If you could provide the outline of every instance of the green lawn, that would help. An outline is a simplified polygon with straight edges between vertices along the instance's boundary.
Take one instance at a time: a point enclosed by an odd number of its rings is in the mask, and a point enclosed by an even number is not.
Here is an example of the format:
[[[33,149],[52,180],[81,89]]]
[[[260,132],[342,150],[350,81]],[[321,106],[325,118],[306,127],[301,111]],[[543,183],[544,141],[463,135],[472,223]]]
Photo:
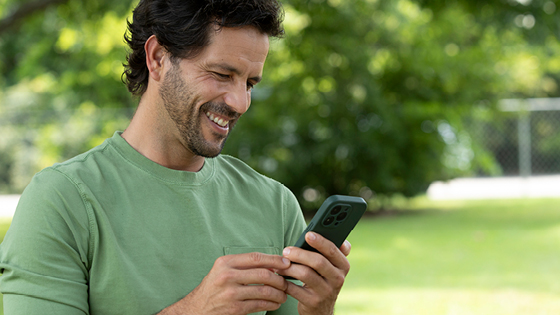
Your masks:
[[[11,222],[12,221],[0,220],[0,241],[3,240],[4,236],[6,233],[8,229]],[[1,297],[2,295],[0,294],[0,315],[3,315],[3,300]]]
[[[410,205],[412,209],[395,215],[367,218],[361,221],[349,237],[354,249],[349,257],[352,268],[338,301],[336,315],[343,315],[425,315],[515,315],[560,314],[560,199],[554,200],[521,200],[454,202],[431,204],[421,200]],[[4,235],[9,223],[0,223],[0,236]]]
[[[339,298],[336,314],[392,315],[401,314],[413,315],[418,314],[434,315],[445,314],[507,315],[524,314],[560,314],[560,200],[509,200],[505,201],[487,201],[453,202],[416,206],[417,209],[393,216],[376,217],[361,221],[349,238],[354,248],[349,258],[352,268]]]

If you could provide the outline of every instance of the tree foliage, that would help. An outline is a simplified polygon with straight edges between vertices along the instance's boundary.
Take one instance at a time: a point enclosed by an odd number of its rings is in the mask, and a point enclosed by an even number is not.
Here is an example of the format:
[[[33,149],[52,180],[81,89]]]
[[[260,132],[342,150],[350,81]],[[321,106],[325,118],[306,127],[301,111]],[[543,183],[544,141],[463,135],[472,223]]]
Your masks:
[[[300,1],[292,0],[287,3],[287,39],[275,45],[270,54],[266,71],[268,78],[261,100],[255,102],[250,115],[241,125],[236,145],[228,147],[265,172],[285,183],[300,195],[308,206],[315,206],[330,194],[342,192],[370,197],[372,193],[413,195],[425,190],[431,182],[469,173],[474,169],[495,170],[495,162],[467,133],[463,122],[478,111],[493,111],[496,100],[506,97],[548,96],[557,94],[557,71],[549,71],[558,58],[555,53],[558,42],[550,25],[541,25],[555,20],[548,16],[557,15],[548,2],[535,3],[521,11],[518,3],[473,4],[467,1],[449,1],[441,3],[406,1]],[[517,15],[540,10],[532,16],[541,18],[533,26]],[[535,38],[529,26],[539,32],[540,42]]]
[[[374,196],[399,194],[410,196],[423,192],[431,182],[470,173],[475,169],[493,171],[496,163],[469,135],[464,122],[482,112],[496,113],[494,105],[499,98],[556,96],[559,92],[560,47],[556,35],[560,29],[559,9],[552,1],[534,0],[483,1],[365,0],[288,0],[284,2],[286,12],[286,39],[273,40],[265,69],[263,82],[254,90],[252,107],[237,126],[226,146],[225,152],[239,157],[260,171],[282,182],[294,191],[305,207],[314,208],[327,196],[334,193],[360,195],[368,199]],[[0,38],[0,192],[18,192],[25,186],[31,174],[41,168],[90,148],[117,129],[123,129],[136,104],[120,81],[125,53],[123,38],[127,17],[137,1],[101,1],[80,3],[71,1],[46,7],[43,11],[29,15]],[[21,1],[0,1],[0,19],[16,11]]]
[[[132,8],[132,1],[104,1],[70,2],[48,6],[42,11],[33,13],[14,23],[10,29],[1,30],[0,42],[0,193],[20,193],[35,173],[42,168],[71,157],[98,144],[115,130],[125,128],[127,119],[136,103],[128,94],[121,82],[122,64],[125,54],[123,39],[127,16]],[[11,16],[30,2],[9,1],[0,3],[0,17]]]

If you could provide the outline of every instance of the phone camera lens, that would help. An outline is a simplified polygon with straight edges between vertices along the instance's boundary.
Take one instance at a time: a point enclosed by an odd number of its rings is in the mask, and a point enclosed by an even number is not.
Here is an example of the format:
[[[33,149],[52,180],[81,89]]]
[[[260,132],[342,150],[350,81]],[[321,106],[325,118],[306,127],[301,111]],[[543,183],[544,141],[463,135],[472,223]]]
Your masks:
[[[330,213],[332,214],[330,215],[335,215],[339,213],[341,211],[342,207],[341,206],[337,206],[333,208]]]
[[[339,214],[336,219],[338,220],[336,221],[341,221],[345,219],[347,215],[347,212],[343,212]]]
[[[328,217],[323,221],[323,225],[325,226],[329,226],[330,225],[334,222],[335,218],[334,216],[330,216]]]

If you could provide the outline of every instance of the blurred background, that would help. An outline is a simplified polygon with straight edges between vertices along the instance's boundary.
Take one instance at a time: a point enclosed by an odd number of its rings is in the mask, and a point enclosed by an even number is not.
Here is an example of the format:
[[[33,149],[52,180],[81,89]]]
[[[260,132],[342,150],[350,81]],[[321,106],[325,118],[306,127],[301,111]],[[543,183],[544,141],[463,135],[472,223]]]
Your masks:
[[[359,195],[368,200],[370,211],[351,236],[355,248],[351,257],[354,268],[341,295],[337,314],[560,314],[560,260],[557,247],[560,240],[560,210],[557,205],[560,192],[560,2],[547,0],[458,0],[436,1],[414,0],[285,0],[285,39],[272,40],[262,82],[254,89],[252,105],[227,142],[224,153],[238,157],[259,171],[285,184],[294,192],[309,215],[331,194]],[[0,196],[0,210],[9,212],[36,171],[90,149],[127,126],[137,104],[120,81],[127,49],[122,37],[137,1],[0,0]],[[3,227],[9,227],[9,214]]]

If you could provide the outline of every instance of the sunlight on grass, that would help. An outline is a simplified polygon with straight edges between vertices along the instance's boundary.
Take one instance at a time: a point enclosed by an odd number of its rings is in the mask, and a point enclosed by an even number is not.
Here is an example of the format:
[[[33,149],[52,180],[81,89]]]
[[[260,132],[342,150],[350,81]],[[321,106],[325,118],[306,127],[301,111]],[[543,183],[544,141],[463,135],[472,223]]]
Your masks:
[[[458,201],[439,203],[422,200],[409,210],[362,220],[349,238],[353,248],[349,257],[352,267],[340,296],[336,314],[395,315],[399,314],[416,315],[443,315],[560,314],[560,256],[557,251],[560,240],[560,200],[549,199],[537,200],[522,199],[516,200]]]
[[[0,219],[0,242],[2,241],[11,223],[11,220],[5,219]],[[0,294],[0,315],[2,315],[4,314],[3,309],[3,301],[2,294]]]
[[[560,314],[560,300],[557,295],[542,293],[525,292],[516,290],[481,290],[459,289],[433,289],[396,288],[383,290],[367,289],[357,289],[342,291],[337,304],[336,314],[351,315],[368,315],[383,314],[402,315],[429,315],[442,314],[465,315],[500,314],[515,315]]]

